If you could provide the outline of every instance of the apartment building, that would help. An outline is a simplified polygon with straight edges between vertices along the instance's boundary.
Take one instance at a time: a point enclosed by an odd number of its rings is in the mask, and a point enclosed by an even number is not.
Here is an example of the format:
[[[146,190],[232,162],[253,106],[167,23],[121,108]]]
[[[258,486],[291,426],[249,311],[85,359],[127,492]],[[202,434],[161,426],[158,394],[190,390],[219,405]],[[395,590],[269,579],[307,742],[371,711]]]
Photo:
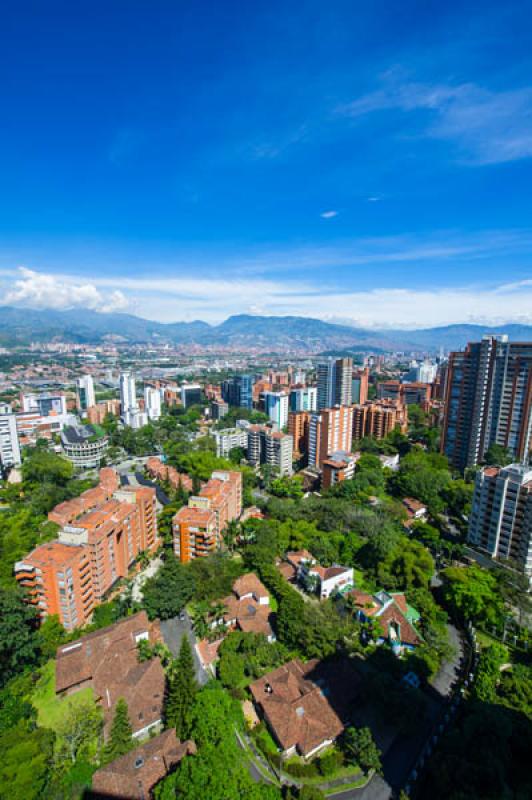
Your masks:
[[[318,411],[338,405],[350,406],[352,402],[352,377],[353,365],[352,358],[348,358],[334,359],[330,358],[325,362],[318,364],[317,369],[318,384],[317,389],[317,407]]]
[[[376,439],[381,439],[397,428],[406,433],[408,426],[408,416],[407,407],[398,401],[384,399],[376,402],[368,402],[363,405],[353,406],[353,437],[355,441],[365,437],[372,437]]]
[[[155,489],[148,487],[125,487],[119,490],[116,473],[108,468],[101,472],[100,486],[89,490],[79,497],[61,504],[49,513],[49,519],[61,527],[56,541],[37,547],[22,561],[15,564],[15,577],[21,586],[27,590],[29,602],[37,606],[43,618],[58,613],[63,626],[69,630],[88,621],[95,605],[99,604],[119,578],[127,576],[129,569],[141,551],[154,552],[159,545],[157,529]],[[63,586],[66,575],[70,580]]]
[[[193,480],[185,473],[179,473],[174,467],[166,465],[158,457],[150,457],[146,464],[146,469],[149,475],[156,480],[167,481],[173,489],[177,489],[181,486],[185,491],[190,492],[193,490]]]
[[[219,421],[228,414],[229,410],[229,404],[222,400],[216,400],[210,403],[210,408],[211,416],[214,421]]]
[[[180,509],[173,518],[174,553],[184,564],[198,557],[203,557],[223,546],[223,533],[229,521],[238,519],[242,510],[242,476],[241,472],[225,471],[215,471],[207,483],[198,494],[189,498],[188,506]]]
[[[406,405],[415,404],[420,406],[427,411],[432,397],[432,386],[430,383],[412,382],[402,383],[395,380],[381,382],[377,384],[377,399],[390,399]]]
[[[308,452],[309,431],[309,427],[311,415],[310,411],[291,411],[288,416],[288,434],[292,437],[293,449],[295,457],[300,457]]]
[[[277,469],[281,475],[292,474],[292,457],[293,449],[292,436],[274,431],[266,426],[252,425],[247,428],[248,436],[248,443],[247,460],[251,465],[256,466],[263,464],[268,464]]]
[[[149,420],[158,420],[161,415],[161,394],[159,390],[150,386],[146,386],[144,389],[144,404],[145,410],[148,416]]]
[[[289,405],[289,396],[284,392],[276,392],[268,391],[263,393],[263,397],[264,409],[270,420],[280,431],[287,425]]]
[[[337,451],[351,452],[353,429],[353,406],[337,406],[333,408],[322,409],[318,414],[311,415],[309,426],[309,443],[308,450],[309,456],[308,465],[320,469],[330,453]]]
[[[46,392],[44,393],[25,393],[21,395],[21,404],[23,412],[34,412],[44,417],[49,416],[54,414],[63,415],[67,414],[67,405],[66,396],[61,392],[54,393]]]
[[[21,457],[17,427],[16,420],[16,416],[12,413],[2,413],[0,416],[0,463],[2,471],[21,464]]]
[[[345,480],[349,480],[353,478],[355,473],[356,463],[360,457],[360,453],[351,453],[343,451],[338,451],[329,454],[326,460],[322,461],[322,473],[321,488],[326,489]]]
[[[112,415],[118,418],[121,414],[121,405],[119,399],[113,399],[111,400],[103,401],[91,406],[87,410],[87,419],[90,424],[96,424],[100,425],[104,423],[108,415]]]
[[[231,450],[235,448],[241,448],[247,451],[248,443],[248,436],[247,429],[243,427],[236,427],[234,428],[229,428],[214,432],[217,456],[227,458]]]
[[[447,370],[445,392],[445,411],[442,435],[441,450],[449,459],[454,467],[461,470],[482,462],[485,454],[491,444],[497,444],[507,448],[513,458],[520,462],[528,461],[532,443],[532,342],[521,343],[509,342],[506,335],[487,335],[479,342],[469,343],[465,351],[450,353]]]
[[[486,467],[477,473],[468,533],[468,542],[486,553],[492,558],[509,559],[532,580],[532,468],[519,464],[513,464],[503,468],[495,467]]]
[[[369,380],[369,368],[366,367],[362,369],[354,369],[352,375],[352,403],[357,404],[363,404],[368,400]]]

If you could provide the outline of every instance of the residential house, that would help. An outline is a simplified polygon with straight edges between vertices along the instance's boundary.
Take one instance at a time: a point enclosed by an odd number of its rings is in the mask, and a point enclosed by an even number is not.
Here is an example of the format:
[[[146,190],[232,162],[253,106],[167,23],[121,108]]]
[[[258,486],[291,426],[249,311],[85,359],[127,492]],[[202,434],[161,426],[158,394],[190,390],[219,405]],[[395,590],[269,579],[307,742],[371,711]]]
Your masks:
[[[389,593],[385,591],[381,591],[373,595],[357,590],[348,593],[347,597],[351,599],[357,618],[364,622],[374,619],[380,623],[380,634],[377,640],[378,645],[387,641],[398,655],[405,650],[413,650],[422,643],[422,638],[415,626],[419,622],[420,616],[416,609],[409,605],[403,593]]]

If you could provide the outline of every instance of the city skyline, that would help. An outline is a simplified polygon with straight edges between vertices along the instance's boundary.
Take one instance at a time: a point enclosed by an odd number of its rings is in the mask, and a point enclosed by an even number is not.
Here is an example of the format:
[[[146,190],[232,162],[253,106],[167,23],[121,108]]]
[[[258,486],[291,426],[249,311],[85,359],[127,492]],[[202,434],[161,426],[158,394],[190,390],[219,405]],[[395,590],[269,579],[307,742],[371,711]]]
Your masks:
[[[163,2],[156,10],[128,3],[128,14],[97,1],[88,15],[59,0],[25,15],[20,7],[6,11],[0,97],[7,121],[0,132],[0,167],[4,189],[0,209],[0,303],[35,308],[85,308],[122,311],[161,321],[202,319],[216,323],[235,313],[288,314],[351,322],[364,327],[421,327],[460,322],[532,322],[531,200],[528,189],[532,175],[532,33],[526,4],[403,4],[400,16],[389,1],[379,9],[355,8],[348,2],[257,5],[238,3],[223,12],[202,1],[191,8]]]

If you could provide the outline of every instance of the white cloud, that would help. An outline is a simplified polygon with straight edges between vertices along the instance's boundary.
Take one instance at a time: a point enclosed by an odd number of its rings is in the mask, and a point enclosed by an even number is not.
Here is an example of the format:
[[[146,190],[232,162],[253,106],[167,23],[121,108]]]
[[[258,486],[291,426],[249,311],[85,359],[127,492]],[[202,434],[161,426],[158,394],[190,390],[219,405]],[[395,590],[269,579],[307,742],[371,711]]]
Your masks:
[[[321,213],[320,216],[324,219],[328,219],[336,217],[338,215],[338,211],[334,210],[329,210]]]
[[[3,299],[4,304],[40,309],[47,309],[64,310],[74,308],[83,308],[103,312],[119,311],[127,308],[129,304],[123,293],[117,289],[107,293],[100,292],[93,283],[79,283],[22,267],[18,270],[21,278],[15,281],[13,288],[7,291]]]
[[[358,118],[377,111],[398,110],[405,112],[424,111],[430,116],[423,132],[430,137],[456,142],[466,159],[473,164],[492,164],[532,157],[532,86],[495,92],[472,83],[452,84],[429,84],[405,80],[404,71],[394,69],[384,75],[382,88],[362,96],[351,102],[338,108],[338,112],[352,118]]]

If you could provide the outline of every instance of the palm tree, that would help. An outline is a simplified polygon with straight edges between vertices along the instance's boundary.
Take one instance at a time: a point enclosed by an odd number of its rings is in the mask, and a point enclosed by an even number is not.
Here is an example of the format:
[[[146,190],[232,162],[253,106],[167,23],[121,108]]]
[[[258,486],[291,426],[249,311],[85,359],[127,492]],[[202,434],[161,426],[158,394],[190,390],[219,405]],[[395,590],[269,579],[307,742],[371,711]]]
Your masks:
[[[233,553],[236,541],[240,534],[240,527],[236,519],[231,519],[228,523],[225,529],[223,537],[225,544],[230,552]]]

